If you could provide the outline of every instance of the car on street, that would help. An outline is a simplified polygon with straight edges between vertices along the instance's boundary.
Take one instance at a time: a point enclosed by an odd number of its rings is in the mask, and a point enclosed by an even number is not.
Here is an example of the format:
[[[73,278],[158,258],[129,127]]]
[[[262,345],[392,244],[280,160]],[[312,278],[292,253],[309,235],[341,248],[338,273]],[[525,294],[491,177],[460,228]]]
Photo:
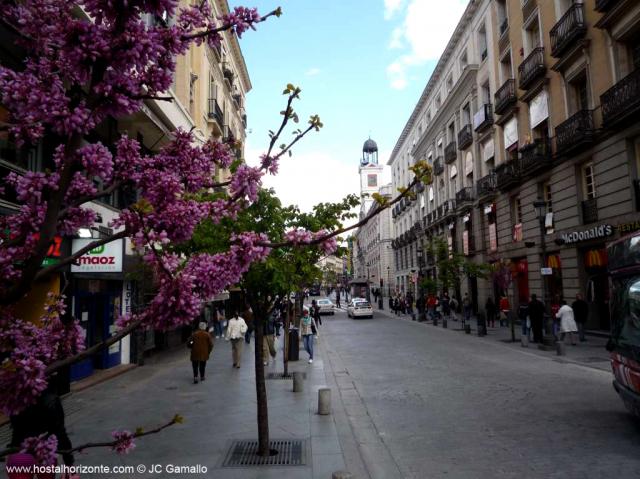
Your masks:
[[[327,298],[321,298],[323,299],[318,299],[316,302],[319,307],[319,313],[322,314],[327,314],[334,315],[335,313],[335,306],[333,302],[329,299]]]
[[[366,299],[360,298],[352,299],[347,307],[347,311],[348,317],[355,319],[365,317],[373,318],[373,310],[370,303]]]
[[[309,289],[309,296],[319,296],[320,294],[320,288],[316,286],[314,286]]]

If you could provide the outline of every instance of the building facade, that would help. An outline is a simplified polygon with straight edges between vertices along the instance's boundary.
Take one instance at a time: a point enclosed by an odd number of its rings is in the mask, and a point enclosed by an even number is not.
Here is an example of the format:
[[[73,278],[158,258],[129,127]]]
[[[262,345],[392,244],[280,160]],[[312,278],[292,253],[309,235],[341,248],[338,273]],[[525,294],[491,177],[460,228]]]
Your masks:
[[[445,212],[449,243],[474,261],[493,264],[495,273],[488,279],[466,279],[460,286],[481,306],[487,297],[506,293],[514,308],[534,293],[552,305],[564,299],[570,302],[578,292],[584,294],[590,305],[588,329],[609,329],[606,243],[640,227],[639,201],[640,103],[640,3],[631,1],[495,0],[471,3],[457,28],[468,32],[467,51],[475,51],[478,68],[475,97],[471,86],[472,124],[463,107],[462,122],[450,124],[443,145],[452,138],[458,139],[455,161],[451,148],[443,153],[443,166],[433,159],[434,183],[426,186],[425,203],[430,204],[430,186],[434,188],[435,204],[442,186],[452,182],[451,165],[456,163],[465,173],[448,193],[442,211],[422,218],[422,227],[429,233]],[[429,158],[429,148],[421,148],[423,138],[429,146],[432,140],[411,127],[405,136],[417,138],[413,158]],[[409,234],[395,240],[399,252],[417,243],[423,235]],[[446,72],[446,51],[429,84]],[[405,212],[395,214],[404,231],[411,227]],[[440,154],[436,140],[434,157]]]

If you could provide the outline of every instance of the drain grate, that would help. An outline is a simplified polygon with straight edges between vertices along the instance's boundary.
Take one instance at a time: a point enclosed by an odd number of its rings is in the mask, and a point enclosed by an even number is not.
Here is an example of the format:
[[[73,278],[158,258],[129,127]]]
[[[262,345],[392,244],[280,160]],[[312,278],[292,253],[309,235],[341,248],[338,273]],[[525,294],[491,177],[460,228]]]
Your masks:
[[[271,380],[288,379],[292,379],[293,377],[293,373],[281,373],[271,372],[266,375],[266,379]],[[302,371],[302,378],[306,380],[306,373]]]
[[[240,467],[263,466],[306,466],[306,440],[302,439],[297,439],[293,440],[270,440],[270,449],[277,451],[277,454],[270,456],[264,457],[257,455],[258,445],[258,441],[254,440],[236,440],[231,445],[224,461],[221,467]]]

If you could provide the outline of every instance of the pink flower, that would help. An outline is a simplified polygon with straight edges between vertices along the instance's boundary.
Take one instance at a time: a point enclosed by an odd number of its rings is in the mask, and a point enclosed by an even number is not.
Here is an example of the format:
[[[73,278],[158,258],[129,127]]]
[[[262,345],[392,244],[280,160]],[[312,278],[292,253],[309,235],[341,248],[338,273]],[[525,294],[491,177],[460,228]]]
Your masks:
[[[35,437],[26,438],[22,443],[20,452],[22,453],[31,454],[34,458],[37,465],[52,465],[56,464],[57,457],[56,456],[58,441],[55,435],[49,435],[45,433]]]
[[[113,431],[111,436],[115,439],[115,443],[112,447],[112,450],[119,454],[127,454],[133,450],[136,447],[134,441],[134,436],[131,432],[124,430],[119,431]]]

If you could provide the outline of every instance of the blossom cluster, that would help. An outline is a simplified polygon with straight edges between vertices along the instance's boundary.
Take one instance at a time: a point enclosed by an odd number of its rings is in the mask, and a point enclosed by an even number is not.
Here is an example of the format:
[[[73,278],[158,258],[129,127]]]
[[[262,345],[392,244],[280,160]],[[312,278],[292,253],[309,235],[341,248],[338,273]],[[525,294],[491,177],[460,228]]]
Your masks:
[[[56,464],[56,454],[58,441],[55,435],[45,433],[38,436],[26,438],[22,443],[20,453],[29,454],[33,457],[36,464],[41,466],[54,465]]]
[[[112,447],[112,450],[119,454],[127,454],[130,452],[136,447],[134,441],[134,435],[130,431],[123,430],[119,431],[113,431],[112,436],[114,439],[114,443]]]

